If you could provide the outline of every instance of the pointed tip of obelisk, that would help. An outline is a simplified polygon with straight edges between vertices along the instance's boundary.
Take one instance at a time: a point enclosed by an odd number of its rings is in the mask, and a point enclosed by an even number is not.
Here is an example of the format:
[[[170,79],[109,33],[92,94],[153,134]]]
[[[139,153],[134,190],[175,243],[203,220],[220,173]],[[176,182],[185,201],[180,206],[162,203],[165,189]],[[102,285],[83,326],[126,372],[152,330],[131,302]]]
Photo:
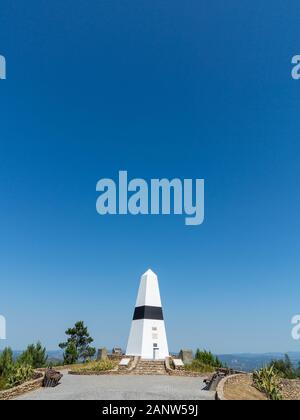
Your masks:
[[[149,268],[141,277],[137,300],[136,303],[136,307],[143,306],[156,306],[161,307],[161,302],[157,275]]]
[[[156,276],[156,274],[149,268],[143,275],[143,276],[147,276],[152,275]]]

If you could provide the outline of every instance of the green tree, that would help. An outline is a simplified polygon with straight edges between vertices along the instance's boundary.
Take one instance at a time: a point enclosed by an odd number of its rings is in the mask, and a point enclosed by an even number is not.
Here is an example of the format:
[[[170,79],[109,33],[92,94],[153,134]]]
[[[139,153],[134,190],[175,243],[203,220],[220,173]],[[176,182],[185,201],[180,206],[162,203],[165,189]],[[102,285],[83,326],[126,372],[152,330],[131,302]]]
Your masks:
[[[69,365],[74,364],[77,362],[78,358],[78,354],[75,342],[71,341],[68,341],[66,347],[63,348],[65,348],[64,355],[64,364]]]
[[[66,342],[60,343],[59,346],[60,348],[65,350],[64,353],[64,364],[71,364],[75,363],[80,360],[86,361],[95,355],[96,349],[90,345],[94,340],[90,335],[86,326],[85,326],[83,321],[78,321],[73,328],[69,328],[65,333],[69,337]]]
[[[13,353],[11,348],[7,347],[1,352],[0,357],[0,376],[1,376],[5,377],[10,370],[14,362],[13,361]]]
[[[29,365],[33,367],[34,369],[37,368],[43,367],[46,365],[48,357],[46,354],[46,350],[39,341],[36,345],[32,344],[27,347],[27,348],[21,355],[18,359],[18,363],[20,364]]]

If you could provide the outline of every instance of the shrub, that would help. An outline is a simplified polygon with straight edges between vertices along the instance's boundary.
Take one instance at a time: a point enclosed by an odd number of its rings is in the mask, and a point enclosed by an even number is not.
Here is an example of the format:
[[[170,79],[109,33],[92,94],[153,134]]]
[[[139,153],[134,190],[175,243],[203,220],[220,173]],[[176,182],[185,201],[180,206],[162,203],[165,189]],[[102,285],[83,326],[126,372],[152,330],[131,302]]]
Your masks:
[[[273,366],[277,374],[281,377],[287,379],[295,379],[298,377],[298,373],[299,373],[297,369],[295,369],[288,355],[286,354],[284,359],[275,360],[271,361],[269,365],[268,366],[269,368]]]
[[[0,388],[11,388],[19,385],[33,378],[34,376],[34,368],[45,366],[47,359],[46,353],[46,349],[42,347],[41,343],[38,342],[35,346],[34,344],[28,346],[27,348],[15,362],[13,359],[13,351],[9,348],[4,349],[0,356]]]
[[[11,388],[19,385],[33,378],[34,374],[34,371],[31,365],[25,364],[16,364],[12,365],[9,371],[6,376],[6,388]]]
[[[282,398],[280,391],[279,382],[279,377],[274,368],[274,366],[266,367],[254,372],[253,375],[253,383],[256,388],[260,391],[266,394],[270,400],[281,400]]]
[[[197,359],[195,359],[189,364],[185,366],[185,370],[194,372],[207,373],[213,372],[215,371],[215,367],[208,365]]]
[[[196,360],[203,363],[205,365],[211,366],[216,368],[220,368],[223,367],[223,366],[220,360],[209,351],[203,350],[204,351],[200,351],[200,349],[197,349],[195,356],[195,360]]]
[[[0,376],[0,391],[4,390],[6,387],[6,382],[5,378]]]

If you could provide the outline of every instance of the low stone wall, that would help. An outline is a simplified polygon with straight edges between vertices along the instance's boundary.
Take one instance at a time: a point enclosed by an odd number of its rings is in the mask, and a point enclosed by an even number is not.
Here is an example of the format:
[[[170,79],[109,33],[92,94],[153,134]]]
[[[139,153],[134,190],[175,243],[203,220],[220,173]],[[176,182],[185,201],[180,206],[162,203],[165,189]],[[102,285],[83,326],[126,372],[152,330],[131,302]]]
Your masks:
[[[224,392],[224,388],[226,383],[229,378],[233,378],[240,375],[228,375],[221,380],[217,386],[215,398],[217,400],[227,400],[225,397]]]
[[[124,373],[121,371],[115,370],[97,371],[74,371],[70,370],[72,371],[68,371],[68,374],[73,375],[87,376],[102,375],[110,375],[114,374],[115,375]]]
[[[252,375],[245,373],[240,373],[238,374],[228,375],[221,380],[217,386],[215,400],[229,400],[231,399],[236,400],[267,400],[266,396],[252,386]],[[228,397],[228,391],[230,396],[232,398]]]
[[[79,366],[84,365],[83,363],[80,363],[76,364],[64,365],[56,366],[52,366],[52,370],[53,369],[57,371],[67,370],[73,368],[75,367],[73,366]],[[42,368],[37,368],[36,371],[39,372],[43,372],[43,373],[48,369],[49,369],[48,367],[44,367]]]
[[[168,370],[168,374],[172,376],[191,377],[204,377],[212,375],[212,373],[208,373],[202,372],[204,373],[198,372],[189,371],[182,369],[184,370],[178,370],[170,369],[172,370]]]
[[[24,383],[16,387],[7,390],[1,391],[0,392],[0,400],[10,400],[28,392],[32,391],[41,387],[43,383],[43,379],[44,377],[43,373],[39,372],[37,375],[38,377],[33,380]]]
[[[119,361],[119,362],[123,359],[121,358],[127,357],[127,356],[119,354],[108,354],[107,357],[109,360],[115,361]]]

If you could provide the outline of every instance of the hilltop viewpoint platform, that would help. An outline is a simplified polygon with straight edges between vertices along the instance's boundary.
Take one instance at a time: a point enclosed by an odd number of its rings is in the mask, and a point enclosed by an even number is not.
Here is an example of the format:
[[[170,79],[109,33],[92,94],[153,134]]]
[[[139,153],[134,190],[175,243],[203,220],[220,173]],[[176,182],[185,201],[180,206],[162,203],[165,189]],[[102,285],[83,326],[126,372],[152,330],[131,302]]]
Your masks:
[[[16,398],[19,400],[113,400],[117,399],[122,400],[214,400],[215,396],[215,392],[207,391],[203,390],[205,383],[203,382],[204,378],[163,376],[159,375],[154,376],[150,375],[145,376],[135,375],[115,375],[85,376],[69,375],[67,371],[62,371],[63,375],[60,385],[54,388],[41,388]]]

